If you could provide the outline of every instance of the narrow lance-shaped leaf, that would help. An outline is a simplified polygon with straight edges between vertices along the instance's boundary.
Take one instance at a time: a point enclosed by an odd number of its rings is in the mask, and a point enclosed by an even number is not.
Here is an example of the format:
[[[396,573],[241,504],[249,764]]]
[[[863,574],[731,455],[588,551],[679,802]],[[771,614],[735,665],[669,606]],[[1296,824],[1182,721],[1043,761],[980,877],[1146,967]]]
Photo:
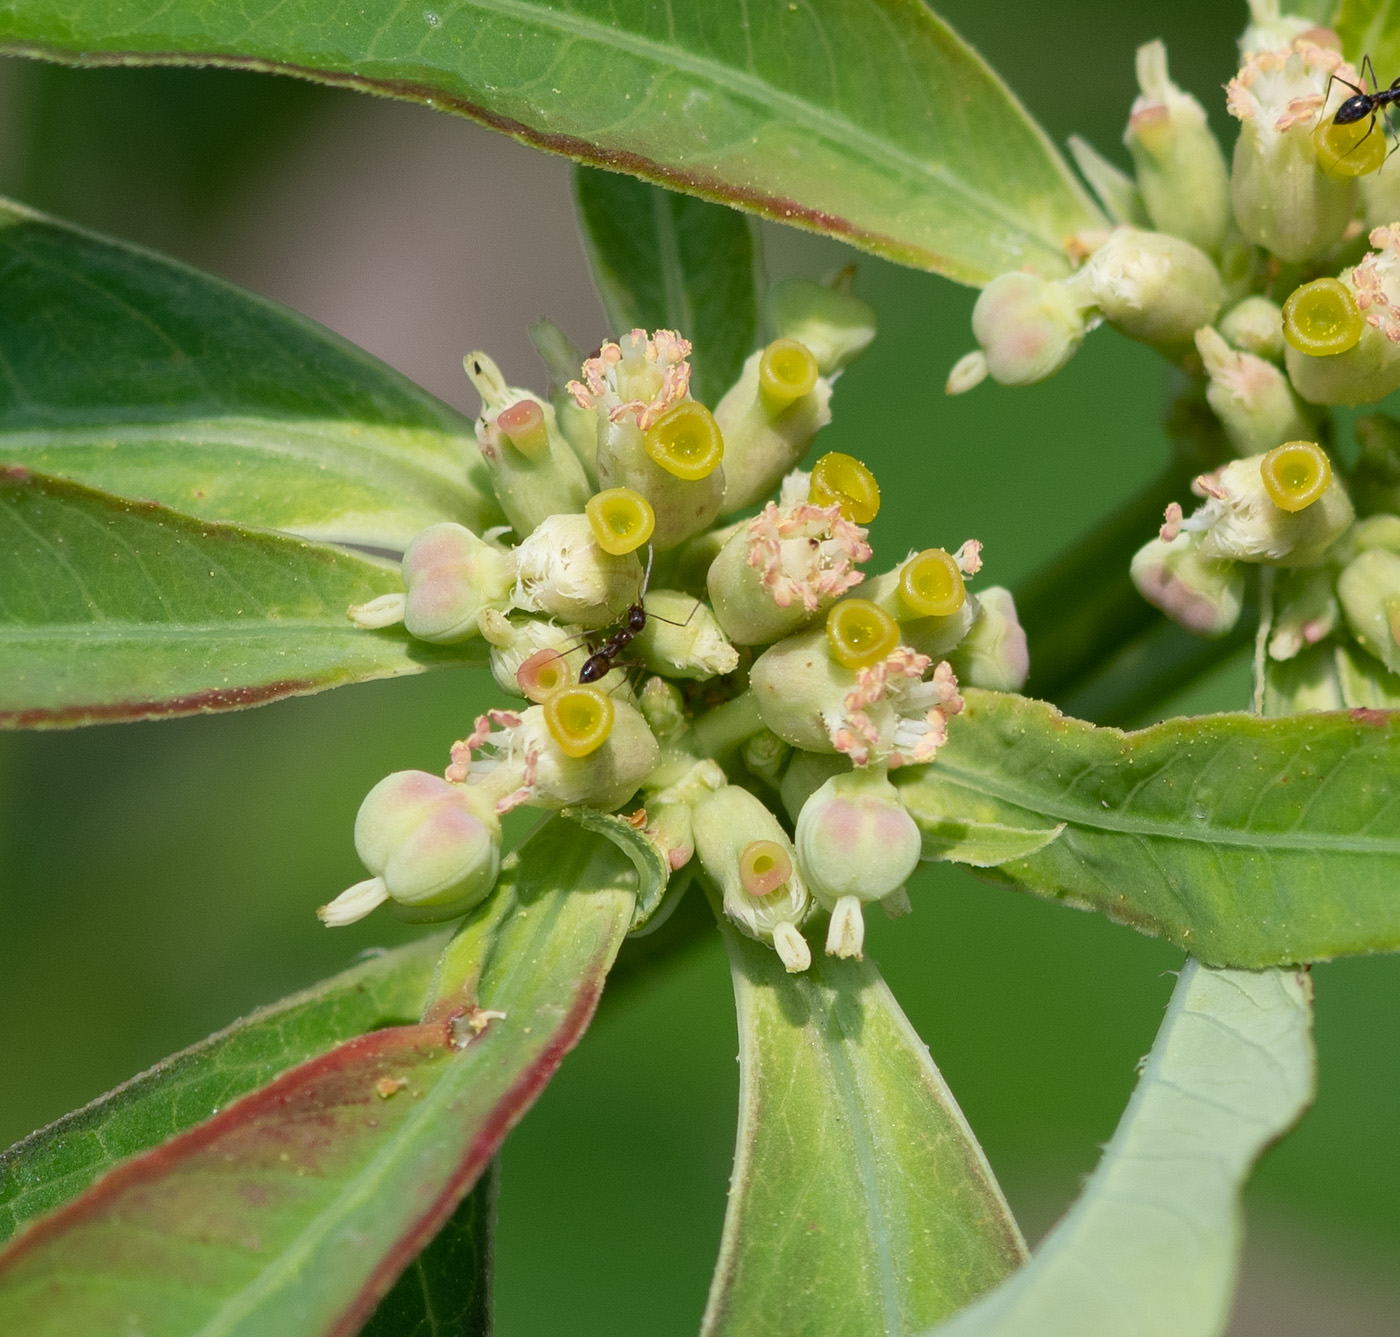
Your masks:
[[[0,464],[21,465],[210,519],[291,531],[306,536],[396,551],[429,524],[452,519],[477,529],[496,521],[497,512],[469,421],[373,357],[290,310],[169,259],[104,239],[0,200]]]
[[[585,1028],[634,909],[636,871],[607,840],[556,819],[510,860],[496,893],[468,919],[443,956],[423,1023],[371,1032],[301,1065],[163,1146],[120,1165],[80,1197],[32,1225],[0,1253],[0,1331],[46,1337],[137,1328],[147,1337],[318,1337],[356,1333],[405,1267],[438,1232]]]
[[[1067,718],[1048,705],[1011,695],[969,689],[966,709],[950,726],[949,741],[932,765],[894,772],[904,803],[927,832],[957,819],[1028,828],[1064,823],[1065,829],[1039,851],[996,867],[988,875],[1168,938],[1209,963],[1253,968],[1400,948],[1400,716],[1367,710],[1264,719],[1239,714],[1177,719],[1129,734]]]
[[[19,1228],[76,1195],[123,1159],[148,1150],[210,1117],[235,1099],[267,1083],[286,1070],[369,1030],[417,1019],[447,935],[437,934],[375,957],[310,988],[253,1013],[26,1138],[0,1155],[0,1243]]]
[[[349,622],[348,607],[403,588],[397,565],[282,535],[200,521],[150,503],[131,501],[61,480],[0,467],[0,727],[58,727],[240,708],[361,680],[419,672],[436,664],[485,662],[478,641],[443,648],[412,640],[400,629],[367,632]]]
[[[702,1330],[706,1337],[768,1337],[772,1334],[878,1333],[900,1337],[948,1315],[1005,1277],[1024,1257],[1024,1245],[986,1160],[938,1070],[872,964],[817,956],[807,973],[789,976],[772,950],[741,935],[726,922],[723,926],[738,1008],[740,1048],[740,1119],[723,1240]]]
[[[1065,237],[1104,220],[1048,139],[983,61],[920,0],[849,0],[797,7],[785,0],[706,0],[705,4],[657,5],[648,0],[479,0],[427,8],[384,0],[335,0],[312,7],[257,0],[235,6],[146,0],[4,0],[0,5],[0,50],[86,64],[151,62],[256,65],[424,102],[486,122],[534,145],[848,240],[858,246],[974,284],[1025,265],[1047,274],[1068,273]]]
[[[1315,1059],[1311,1038],[1311,987],[1307,977],[1277,969],[1263,972],[1215,971],[1188,959],[1134,1095],[1095,1173],[1068,1215],[1051,1231],[1029,1262],[1005,1283],[927,1337],[1219,1337],[1228,1323],[1242,1240],[1241,1187],[1259,1153],[1295,1122],[1314,1094]]]
[[[597,286],[616,336],[636,327],[676,329],[693,343],[691,391],[695,398],[712,407],[736,380],[758,337],[757,232],[751,220],[729,208],[675,193],[620,174],[579,166],[574,175],[575,194]]]

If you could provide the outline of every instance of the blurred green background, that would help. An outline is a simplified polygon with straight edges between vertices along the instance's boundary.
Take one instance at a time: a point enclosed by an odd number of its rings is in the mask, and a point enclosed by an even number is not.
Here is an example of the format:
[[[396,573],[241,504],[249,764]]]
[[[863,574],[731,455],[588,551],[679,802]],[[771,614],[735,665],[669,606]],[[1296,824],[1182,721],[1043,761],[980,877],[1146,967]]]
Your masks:
[[[312,909],[360,875],[349,835],[364,792],[393,768],[436,768],[491,692],[482,675],[447,673],[356,687],[238,715],[49,735],[0,736],[0,1147],[250,1008],[342,967],[361,949],[409,935],[385,916],[337,933],[320,928]],[[412,248],[413,237],[378,227],[373,182],[338,195],[332,172],[371,139],[394,167],[393,186],[437,201],[460,172],[463,207],[422,209],[431,236],[478,235],[492,204],[474,193],[488,158],[506,183],[534,180],[535,157],[458,121],[285,80],[215,71],[76,71],[6,62],[0,70],[0,189],[24,202],[178,255],[297,302],[328,218],[384,257],[342,277],[346,298],[394,278],[392,248]],[[731,1152],[737,1079],[732,1008],[718,937],[710,937],[612,1002],[504,1152],[497,1263],[500,1332],[693,1333],[719,1237]],[[1029,1232],[1038,1235],[1068,1201],[1112,1130],[1161,1016],[1180,954],[1135,933],[938,868],[919,875],[911,920],[872,923],[872,951],[957,1094]],[[822,444],[867,459],[885,487],[874,539],[884,562],[912,547],[983,539],[989,580],[1013,584],[1152,477],[1168,453],[1157,419],[1164,371],[1153,355],[1103,330],[1052,383],[1015,393],[990,385],[955,401],[941,393],[948,366],[969,346],[970,291],[861,257],[859,289],[880,311],[879,342],[841,381]],[[1317,967],[1321,1096],[1296,1133],[1268,1156],[1249,1193],[1256,1252],[1237,1331],[1394,1332],[1400,1211],[1400,960],[1385,957]],[[1164,7],[1085,2],[990,6],[959,0],[942,11],[998,68],[1059,143],[1076,129],[1114,156],[1132,94],[1132,49],[1156,35],[1167,38],[1174,74],[1220,117],[1242,6],[1194,3]],[[387,357],[435,324],[430,287],[410,302],[376,298],[372,324],[338,323]],[[496,222],[524,235],[515,252],[484,257],[492,267],[527,266],[542,218],[566,218],[565,173],[542,164],[540,213]],[[838,245],[765,228],[771,272],[821,272],[851,256]],[[1233,661],[1162,713],[1243,706],[1246,668]],[[475,407],[455,379],[463,347],[439,337],[430,368],[407,353],[396,361],[464,407]],[[514,350],[537,311],[510,304],[475,312]],[[580,343],[602,334],[601,317],[571,298]],[[341,292],[321,291],[302,305],[334,324]],[[298,153],[328,157],[327,176],[301,174]]]

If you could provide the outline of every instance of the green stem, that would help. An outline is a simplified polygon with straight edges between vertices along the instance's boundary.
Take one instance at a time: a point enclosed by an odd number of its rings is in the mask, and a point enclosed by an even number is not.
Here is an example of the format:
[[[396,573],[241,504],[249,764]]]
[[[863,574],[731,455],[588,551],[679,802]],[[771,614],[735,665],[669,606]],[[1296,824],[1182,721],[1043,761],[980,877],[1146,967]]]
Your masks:
[[[1254,647],[1252,712],[1257,715],[1263,715],[1267,672],[1267,648],[1272,629],[1273,615],[1273,594],[1275,570],[1272,566],[1265,566],[1260,569],[1259,591],[1260,613]]]
[[[719,761],[765,727],[758,710],[756,699],[752,691],[746,691],[739,696],[707,712],[696,721],[684,742],[687,749],[698,757],[709,757]]]

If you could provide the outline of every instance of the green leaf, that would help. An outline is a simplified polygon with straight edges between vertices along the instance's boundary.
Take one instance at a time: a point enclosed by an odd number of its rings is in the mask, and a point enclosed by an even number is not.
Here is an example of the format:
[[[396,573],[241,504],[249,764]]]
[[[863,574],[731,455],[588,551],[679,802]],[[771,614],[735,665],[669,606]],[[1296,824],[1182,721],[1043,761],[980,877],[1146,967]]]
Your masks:
[[[0,1155],[0,1243],[10,1238],[20,1227],[78,1194],[120,1161],[150,1149],[203,1121],[238,1097],[265,1084],[288,1069],[372,1029],[412,1021],[418,1017],[446,936],[440,933],[374,957],[304,991],[255,1012],[33,1134]]]
[[[948,742],[932,765],[892,773],[907,807],[922,826],[958,818],[1028,827],[1065,822],[1065,831],[1038,853],[998,866],[988,876],[1085,908],[1174,942],[1211,964],[1252,968],[1400,948],[1400,715],[1363,710],[1268,719],[1236,714],[1176,719],[1130,734],[1069,719],[1048,705],[1013,695],[968,689],[967,708],[950,726]]]
[[[729,208],[678,194],[620,174],[579,166],[574,173],[575,194],[595,280],[615,336],[634,328],[677,330],[693,343],[691,391],[699,401],[713,407],[737,378],[758,337],[759,241],[751,220]]]
[[[0,459],[211,519],[287,530],[310,537],[400,551],[421,528],[448,519],[479,529],[497,516],[469,421],[369,355],[298,314],[165,258],[101,238],[0,200],[0,360]]]
[[[955,862],[978,867],[990,867],[1016,859],[1026,858],[1044,848],[1064,830],[1064,823],[1050,827],[1028,828],[942,815],[925,807],[921,815],[923,838],[922,859]]]
[[[494,1162],[431,1242],[406,1269],[360,1333],[360,1337],[487,1337],[491,1330],[492,1233],[497,1172]]]
[[[631,926],[634,930],[643,927],[655,913],[666,893],[672,870],[665,856],[655,842],[628,819],[587,808],[563,809],[563,816],[576,822],[586,830],[605,836],[629,859],[636,871],[638,880],[635,910]]]
[[[507,861],[499,888],[464,924],[439,963],[436,984],[421,1023],[370,1032],[300,1066],[156,1149],[124,1163],[86,1192],[16,1237],[0,1256],[0,1330],[41,1337],[138,1330],[146,1337],[304,1337],[355,1332],[409,1263],[444,1224],[586,1027],[634,908],[635,870],[609,842],[556,819]]]
[[[439,648],[411,640],[401,629],[366,631],[349,622],[347,608],[403,587],[397,565],[285,536],[200,521],[149,503],[130,501],[57,479],[0,466],[0,727],[59,727],[240,708],[360,680],[418,672],[439,663],[483,662],[479,641]]]
[[[1307,976],[1283,971],[1214,971],[1188,959],[1137,1088],[1105,1154],[1077,1203],[1014,1277],[926,1337],[1168,1337],[1219,1337],[1229,1320],[1242,1239],[1241,1187],[1259,1153],[1293,1124],[1315,1094],[1315,1058],[1311,1038],[1311,987]]]
[[[816,956],[807,973],[789,976],[774,952],[722,922],[738,1009],[740,1048],[740,1120],[721,1251],[702,1328],[702,1337],[754,1337],[875,1333],[902,1337],[957,1310],[1006,1276],[1025,1256],[1024,1245],[985,1158],[941,1076],[873,964]]]
[[[85,64],[150,63],[252,64],[418,101],[483,121],[542,148],[837,237],[891,258],[976,284],[1025,265],[1051,276],[1069,272],[1064,237],[1105,221],[1047,138],[986,64],[919,0],[839,0],[794,8],[787,0],[712,0],[696,5],[657,5],[648,0],[576,0],[566,7],[541,0],[481,0],[427,8],[384,0],[333,0],[312,6],[257,0],[235,6],[144,0],[0,0],[0,50]]]
[[[1384,87],[1400,70],[1400,8],[1391,0],[1341,0],[1333,27],[1342,39],[1343,50],[1349,60],[1359,67],[1362,57],[1369,54]]]

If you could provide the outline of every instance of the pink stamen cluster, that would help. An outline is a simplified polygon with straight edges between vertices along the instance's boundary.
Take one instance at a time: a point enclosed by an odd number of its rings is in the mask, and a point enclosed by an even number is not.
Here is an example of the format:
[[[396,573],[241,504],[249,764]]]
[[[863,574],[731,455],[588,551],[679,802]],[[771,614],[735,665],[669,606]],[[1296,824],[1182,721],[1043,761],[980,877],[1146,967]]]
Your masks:
[[[1167,505],[1164,515],[1164,522],[1159,531],[1159,538],[1164,543],[1172,543],[1181,532],[1184,515],[1183,509],[1179,503],[1173,502]]]
[[[975,575],[981,570],[983,563],[981,554],[983,545],[979,540],[971,539],[964,542],[953,556],[955,562],[964,575],[971,576]]]
[[[1400,228],[1392,225],[1374,228],[1369,235],[1370,244],[1376,249],[1364,258],[1352,271],[1356,305],[1366,321],[1393,343],[1400,343],[1400,304],[1391,298],[1392,291],[1400,298]]]
[[[856,684],[845,697],[840,718],[830,727],[831,743],[857,766],[869,765],[872,759],[887,760],[890,767],[931,762],[947,737],[947,721],[965,707],[952,668],[946,661],[938,663],[930,680],[923,680],[932,659],[901,645],[880,663],[858,670]],[[893,734],[887,740],[870,711],[882,702],[894,715]]]
[[[1280,133],[1313,120],[1326,103],[1328,79],[1332,74],[1355,85],[1358,81],[1356,71],[1337,51],[1301,37],[1288,47],[1250,55],[1237,75],[1226,86],[1228,111],[1243,122],[1256,120]]]
[[[798,600],[808,612],[816,611],[824,599],[839,597],[865,579],[855,565],[869,560],[873,552],[866,540],[867,530],[843,518],[837,505],[822,507],[805,502],[782,511],[772,500],[749,524],[747,563],[757,571],[777,606],[785,609]]]
[[[476,784],[485,782],[492,773],[514,758],[522,717],[513,711],[493,709],[476,718],[473,731],[467,738],[454,743],[450,749],[451,763],[444,773],[448,782]],[[537,749],[526,747],[519,786],[495,802],[495,811],[501,815],[528,801],[533,794],[539,754]],[[479,750],[483,755],[473,756]]]
[[[637,328],[624,335],[620,342],[604,342],[597,355],[584,361],[581,371],[582,379],[569,382],[567,388],[581,409],[603,407],[610,421],[617,422],[632,418],[640,430],[646,431],[673,406],[687,398],[691,368],[687,359],[693,346],[677,332],[661,329],[649,338],[645,330]],[[638,383],[653,383],[647,398],[634,396]],[[649,370],[653,374],[644,378],[637,374]]]

